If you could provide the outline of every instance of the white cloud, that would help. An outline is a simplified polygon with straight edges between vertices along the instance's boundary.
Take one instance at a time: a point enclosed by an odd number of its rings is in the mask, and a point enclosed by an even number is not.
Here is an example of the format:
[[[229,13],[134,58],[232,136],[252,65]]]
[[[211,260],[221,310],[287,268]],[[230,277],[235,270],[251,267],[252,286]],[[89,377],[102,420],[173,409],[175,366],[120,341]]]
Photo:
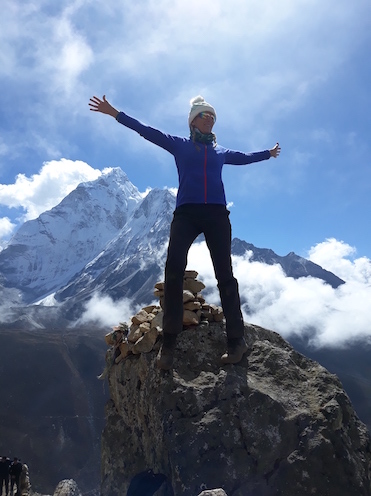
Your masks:
[[[45,8],[43,2],[35,1],[27,5],[17,0],[7,1],[2,26],[0,37],[2,44],[8,48],[2,51],[2,71],[10,77],[32,80],[36,83],[42,83],[43,89],[50,92],[61,91],[70,96],[73,89],[76,89],[76,85],[81,74],[89,67],[93,60],[93,52],[83,34],[76,29],[75,25],[77,10],[70,7],[67,2],[62,2],[54,12]]]
[[[82,323],[97,322],[102,325],[109,327],[115,326],[122,322],[130,322],[130,318],[134,315],[139,308],[136,308],[130,300],[124,299],[118,301],[114,301],[108,296],[100,296],[99,294],[95,294],[87,303],[82,316],[76,324]]]
[[[140,79],[144,74],[152,81],[151,85],[162,87],[167,94],[169,84],[178,89],[170,92],[173,99],[187,88],[187,99],[200,89],[194,70],[210,83],[203,88],[211,98],[224,103],[229,92],[238,103],[243,119],[249,118],[254,122],[254,114],[269,102],[275,106],[269,112],[299,105],[301,100],[346,57],[354,44],[354,35],[349,26],[363,8],[349,9],[349,2],[338,2],[336,11],[318,0],[303,4],[285,1],[274,7],[268,0],[255,1],[233,0],[233,8],[220,0],[207,0],[201,4],[195,1],[169,0],[134,2],[129,5],[123,1],[70,2],[62,1],[55,10],[48,11],[42,1],[34,1],[31,8],[25,9],[22,2],[15,0],[8,5],[4,39],[13,55],[7,61],[8,73],[17,78],[26,61],[28,68],[26,77],[37,82],[43,81],[43,89],[52,93],[62,90],[71,96],[82,84],[100,86],[103,80],[110,81],[113,73]],[[194,65],[195,58],[203,48],[208,53],[208,64]],[[235,106],[225,105],[225,114],[231,111],[236,118]],[[236,67],[244,67],[246,71],[236,74]],[[300,46],[301,50],[292,50],[292,43]],[[329,15],[333,29],[328,30]],[[279,54],[272,47],[280,45]],[[163,84],[165,75],[167,84]],[[204,77],[209,72],[210,78]]]
[[[352,247],[344,242],[330,238],[325,241],[311,248],[309,252],[309,259],[315,263],[332,272],[336,273],[339,277],[348,282],[357,282],[367,284],[371,284],[371,262],[367,257],[356,258],[356,248]]]
[[[74,161],[62,158],[61,160],[45,162],[38,174],[34,174],[29,177],[23,174],[18,174],[14,184],[0,184],[0,204],[4,205],[11,208],[22,208],[25,213],[22,216],[22,221],[24,221],[36,218],[43,212],[55,206],[81,182],[95,180],[101,175],[101,171],[93,168],[86,163],[81,161]]]
[[[90,66],[93,60],[93,52],[84,36],[78,33],[73,26],[70,19],[63,17],[55,20],[51,24],[50,41],[50,45],[42,45],[41,53],[39,53],[39,61],[40,65],[44,66],[43,70],[50,71],[54,83],[54,87],[60,89],[69,96],[74,90],[81,74]]]
[[[13,230],[15,226],[16,225],[12,223],[8,217],[3,217],[5,218],[0,218],[0,239],[9,235]]]
[[[6,239],[7,239],[13,231],[16,226],[8,217],[2,217],[4,218],[0,218],[0,251],[4,248],[6,244],[1,240]]]
[[[175,197],[176,197],[178,192],[178,188],[172,187],[165,187],[165,189],[168,189],[171,194]]]
[[[201,2],[176,0],[129,2],[121,0],[98,0],[94,2],[63,0],[50,7],[44,1],[36,0],[25,6],[21,0],[5,0],[6,7],[0,31],[0,42],[4,47],[0,68],[10,80],[17,82],[17,91],[31,96],[22,100],[22,115],[31,116],[35,129],[33,136],[51,136],[63,151],[69,143],[61,143],[52,132],[58,127],[58,132],[74,118],[78,127],[90,95],[103,90],[114,104],[138,113],[145,107],[149,123],[155,118],[174,120],[174,116],[183,116],[190,98],[201,91],[220,111],[221,121],[241,130],[240,139],[245,144],[247,132],[253,150],[265,142],[276,117],[302,105],[322,82],[332,75],[341,62],[347,59],[365,31],[362,14],[365,10],[363,4],[351,9],[345,0],[338,1],[336,9],[319,0],[298,3],[287,0],[273,6],[269,0],[233,0],[231,5],[219,0]],[[120,131],[105,130],[104,137],[112,142]],[[94,125],[102,137],[103,122],[97,119]],[[200,54],[207,54],[207,63],[199,64]],[[331,18],[331,31],[327,26]]]
[[[354,249],[342,242],[332,239],[313,247],[310,251],[312,260],[346,280],[347,282],[336,289],[318,279],[312,278],[293,279],[285,276],[280,266],[273,266],[250,261],[249,256],[233,258],[234,273],[239,283],[241,299],[248,302],[243,306],[244,320],[278,332],[284,337],[310,335],[313,346],[343,346],[357,339],[371,340],[371,317],[371,261],[364,257],[351,262],[345,258],[350,254],[354,253]],[[199,271],[199,277],[205,284],[208,291],[207,301],[220,304],[217,288],[209,253],[205,242],[191,246],[188,259],[188,268]]]

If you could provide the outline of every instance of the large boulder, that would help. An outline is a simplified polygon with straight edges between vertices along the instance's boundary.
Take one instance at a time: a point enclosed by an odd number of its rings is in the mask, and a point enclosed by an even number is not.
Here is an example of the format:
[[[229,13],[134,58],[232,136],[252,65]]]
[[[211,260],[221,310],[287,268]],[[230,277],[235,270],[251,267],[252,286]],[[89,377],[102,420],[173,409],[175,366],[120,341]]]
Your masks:
[[[76,483],[73,479],[65,479],[61,481],[60,481],[57,486],[54,492],[53,496],[82,496]]]
[[[130,356],[110,368],[108,375],[110,399],[106,407],[106,425],[102,438],[102,496],[125,495],[132,479],[138,474],[147,470],[166,476],[166,486],[156,494],[170,494],[172,489],[175,496],[194,496],[208,489],[222,488],[228,496],[293,496],[315,494],[323,496],[371,496],[370,480],[371,458],[369,433],[357,416],[339,380],[320,365],[298,353],[278,334],[253,325],[244,325],[249,351],[239,365],[220,365],[219,360],[226,345],[225,326],[223,322],[202,325],[182,332],[178,339],[173,370],[169,372],[158,371],[155,361],[159,342],[151,352]]]

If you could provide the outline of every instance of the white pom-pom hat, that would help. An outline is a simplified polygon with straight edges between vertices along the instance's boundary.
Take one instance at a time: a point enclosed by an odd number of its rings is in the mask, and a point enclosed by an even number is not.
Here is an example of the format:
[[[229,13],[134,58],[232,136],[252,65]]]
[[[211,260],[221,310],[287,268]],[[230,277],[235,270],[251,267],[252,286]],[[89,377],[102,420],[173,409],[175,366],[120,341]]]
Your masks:
[[[214,108],[210,104],[205,101],[203,97],[199,95],[194,98],[192,98],[190,102],[191,108],[188,119],[189,127],[191,127],[191,124],[196,116],[200,113],[203,112],[209,112],[213,114],[215,118],[215,122],[216,120],[216,113]]]

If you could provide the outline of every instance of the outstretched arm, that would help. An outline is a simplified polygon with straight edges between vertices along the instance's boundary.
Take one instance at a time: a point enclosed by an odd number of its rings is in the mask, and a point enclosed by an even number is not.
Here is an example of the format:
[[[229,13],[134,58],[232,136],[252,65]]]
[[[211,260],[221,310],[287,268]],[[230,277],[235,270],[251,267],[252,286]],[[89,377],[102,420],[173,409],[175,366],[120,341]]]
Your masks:
[[[277,158],[279,155],[281,151],[281,146],[280,148],[278,141],[275,146],[271,149],[269,150],[271,158],[272,157]]]
[[[92,99],[91,97],[89,105],[91,111],[100,112],[105,114],[110,115],[116,119],[116,118],[119,113],[119,111],[112,106],[106,99],[105,95],[103,95],[103,100],[102,100],[95,96]]]
[[[171,136],[164,133],[159,130],[143,124],[139,121],[129,116],[123,112],[120,112],[107,101],[105,95],[103,95],[103,100],[95,96],[90,99],[89,106],[91,111],[99,112],[113,117],[121,124],[139,133],[142,137],[173,154],[174,154],[174,142],[176,137]]]
[[[277,158],[281,151],[278,141],[275,146],[269,150],[267,149],[262,151],[246,153],[237,151],[230,150],[226,149],[226,158],[225,163],[235,165],[247,165],[253,163],[262,161],[267,160],[272,157]]]

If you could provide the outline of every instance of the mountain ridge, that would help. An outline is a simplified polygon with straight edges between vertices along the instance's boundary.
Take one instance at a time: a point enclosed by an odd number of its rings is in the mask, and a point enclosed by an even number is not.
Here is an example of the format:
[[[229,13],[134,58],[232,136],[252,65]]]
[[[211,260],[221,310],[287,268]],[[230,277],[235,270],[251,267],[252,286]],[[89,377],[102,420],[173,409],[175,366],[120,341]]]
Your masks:
[[[128,298],[139,304],[149,304],[153,299],[153,285],[163,277],[170,226],[175,205],[175,195],[168,189],[152,189],[144,196],[119,167],[104,172],[98,179],[80,184],[55,207],[43,213],[36,219],[23,224],[0,255],[0,292],[9,299],[12,317],[7,320],[18,320],[22,314],[24,321],[27,307],[44,322],[43,309],[36,312],[32,309],[36,304],[58,308],[60,318],[70,321],[78,319],[86,303],[97,293],[115,300]],[[283,257],[266,248],[259,248],[235,237],[232,242],[232,255],[241,256],[249,254],[250,260],[271,265],[279,264],[287,277],[317,277],[335,288],[345,282],[334,274],[292,252]]]

